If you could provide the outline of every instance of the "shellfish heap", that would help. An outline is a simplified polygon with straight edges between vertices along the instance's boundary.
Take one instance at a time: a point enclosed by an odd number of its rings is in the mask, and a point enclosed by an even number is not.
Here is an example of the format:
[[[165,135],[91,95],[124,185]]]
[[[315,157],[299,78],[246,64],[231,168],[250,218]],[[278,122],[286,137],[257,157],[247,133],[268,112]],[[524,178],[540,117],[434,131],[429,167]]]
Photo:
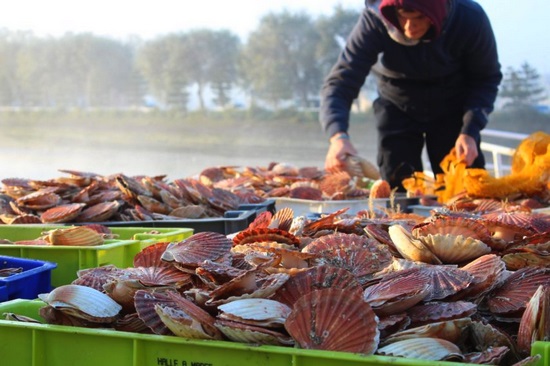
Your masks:
[[[227,210],[237,210],[240,205],[261,203],[272,197],[306,198],[315,200],[372,198],[388,198],[391,192],[388,183],[382,180],[368,181],[373,185],[368,189],[363,187],[367,182],[345,171],[335,174],[327,174],[315,167],[298,168],[287,164],[273,163],[266,167],[213,167],[204,169],[198,176],[168,181],[165,176],[130,176],[119,174],[110,176],[67,170],[59,170],[69,175],[47,180],[36,180],[20,178],[3,178],[0,199],[0,221],[5,224],[56,223],[91,223],[121,221],[140,221],[194,219],[222,217]]]
[[[181,242],[155,244],[138,253],[131,268],[101,267],[81,270],[74,282],[39,296],[46,303],[39,313],[48,323],[109,328],[117,330],[239,342],[401,357],[437,361],[444,360],[471,363],[508,365],[538,361],[540,355],[530,356],[532,342],[549,339],[550,270],[548,251],[550,236],[549,219],[532,214],[506,212],[484,217],[440,213],[428,218],[407,214],[379,217],[359,213],[355,216],[345,215],[345,209],[314,219],[294,215],[292,209],[286,208],[275,213],[263,212],[244,230],[230,237],[210,232],[197,233]],[[523,217],[517,220],[503,220],[501,215]]]

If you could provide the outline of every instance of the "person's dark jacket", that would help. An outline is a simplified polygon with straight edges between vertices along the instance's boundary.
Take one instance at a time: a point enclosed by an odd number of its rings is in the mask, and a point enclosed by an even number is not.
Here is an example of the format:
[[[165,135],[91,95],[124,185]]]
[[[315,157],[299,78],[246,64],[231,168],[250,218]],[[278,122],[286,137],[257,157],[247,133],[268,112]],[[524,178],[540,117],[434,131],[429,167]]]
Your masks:
[[[432,40],[410,41],[379,13],[377,1],[367,0],[365,9],[347,40],[345,47],[324,83],[321,93],[320,122],[329,137],[339,131],[347,131],[351,105],[358,95],[367,75],[372,71],[378,78],[378,91],[380,96],[390,101],[419,121],[432,121],[453,113],[463,113],[463,127],[461,132],[476,138],[487,123],[487,116],[492,110],[502,76],[493,31],[488,18],[481,6],[472,0],[448,0],[448,11],[440,36]]]

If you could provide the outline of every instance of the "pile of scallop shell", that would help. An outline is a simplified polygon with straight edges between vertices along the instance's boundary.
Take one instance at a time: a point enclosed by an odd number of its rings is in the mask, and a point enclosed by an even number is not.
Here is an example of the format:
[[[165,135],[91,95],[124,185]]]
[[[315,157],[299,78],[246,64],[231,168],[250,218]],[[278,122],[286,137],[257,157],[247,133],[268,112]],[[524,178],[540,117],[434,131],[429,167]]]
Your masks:
[[[501,208],[490,211],[441,211],[428,217],[400,213],[377,216],[369,212],[347,215],[345,209],[315,218],[294,215],[291,209],[260,213],[247,229],[230,236],[209,232],[199,232],[180,242],[153,244],[137,254],[132,268],[101,267],[81,270],[74,282],[39,296],[46,303],[39,313],[47,323],[92,327],[103,327],[124,331],[280,346],[439,361],[505,365],[535,363],[541,355],[530,355],[533,342],[548,340],[550,335],[550,220],[548,215],[537,214],[502,202]],[[22,319],[15,314],[9,314],[11,319]]]
[[[274,163],[266,167],[214,167],[205,169],[197,176],[168,181],[165,176],[130,176],[123,174],[104,176],[98,174],[68,170],[59,170],[68,175],[48,180],[36,180],[20,178],[3,178],[0,194],[0,222],[5,224],[56,223],[96,223],[101,222],[197,219],[223,217],[225,212],[238,209],[243,205],[262,203],[273,197],[287,197],[320,200],[370,198],[388,198],[391,192],[388,183],[379,179],[368,189],[354,176],[347,172],[328,174],[315,167],[298,168],[288,164]]]
[[[6,178],[1,180],[0,201],[0,222],[6,224],[49,223],[89,223],[194,219],[221,217],[229,210],[237,210],[243,205],[264,203],[267,199],[282,197],[315,200],[347,200],[391,198],[392,190],[385,180],[361,176],[352,165],[345,171],[330,174],[316,167],[299,167],[283,163],[271,163],[265,167],[243,167],[223,166],[206,168],[194,177],[181,178],[170,181],[164,176],[130,176],[123,174],[104,176],[99,174],[67,170],[60,170],[65,176],[47,180],[36,180],[20,178]],[[545,207],[550,206],[550,189],[545,195],[530,197],[520,195],[505,197],[510,203],[527,199],[532,206]]]

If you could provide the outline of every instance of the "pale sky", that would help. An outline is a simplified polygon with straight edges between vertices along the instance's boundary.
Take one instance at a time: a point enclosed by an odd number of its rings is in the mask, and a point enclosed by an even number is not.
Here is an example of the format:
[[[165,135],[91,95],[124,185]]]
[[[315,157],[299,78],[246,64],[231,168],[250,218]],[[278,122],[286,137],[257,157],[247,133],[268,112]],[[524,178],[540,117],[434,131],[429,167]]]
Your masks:
[[[340,4],[346,8],[362,9],[365,2],[358,0],[235,0],[229,1],[213,0],[155,0],[151,1],[135,0],[97,0],[93,1],[63,0],[18,0],[4,3],[0,15],[0,27],[11,31],[20,30],[31,30],[37,35],[42,36],[46,35],[59,36],[67,32],[79,33],[88,32],[98,35],[124,39],[130,35],[138,35],[145,39],[169,33],[184,31],[196,28],[227,29],[244,38],[252,31],[256,29],[260,18],[269,12],[292,11],[305,11],[314,16],[321,14],[330,15],[336,5]],[[550,34],[547,17],[550,12],[550,0],[524,0],[520,2],[509,0],[478,0],[490,17],[496,36],[502,65],[504,69],[509,66],[516,68],[526,61],[544,75],[550,74]]]

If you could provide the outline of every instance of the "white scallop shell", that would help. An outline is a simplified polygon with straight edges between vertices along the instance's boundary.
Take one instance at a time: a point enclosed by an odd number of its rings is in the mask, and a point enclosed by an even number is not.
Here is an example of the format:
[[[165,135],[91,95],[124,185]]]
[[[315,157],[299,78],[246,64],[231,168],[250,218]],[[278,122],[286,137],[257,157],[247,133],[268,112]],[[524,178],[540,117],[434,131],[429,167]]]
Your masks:
[[[247,299],[238,299],[218,306],[218,308],[221,312],[218,317],[247,323],[251,322],[256,325],[271,326],[282,326],[292,309],[287,305],[274,300],[258,298],[249,298]]]
[[[406,259],[413,261],[417,261],[432,264],[442,264],[441,260],[421,241],[413,237],[411,233],[402,226],[398,224],[394,224],[388,228],[389,235],[399,253]]]
[[[491,252],[491,248],[481,241],[472,237],[465,237],[461,235],[443,234],[429,234],[420,238],[420,239],[432,253],[434,253],[443,263],[450,264],[457,264],[467,262],[475,259]]]
[[[395,342],[380,348],[377,350],[377,354],[390,356],[394,356],[426,360],[437,361],[447,360],[460,361],[464,359],[464,357],[458,346],[448,341],[442,339],[425,337],[413,338]]]
[[[59,310],[68,309],[73,309],[95,318],[111,318],[117,316],[123,307],[116,302],[107,295],[97,290],[90,287],[70,284],[60,286],[48,293],[38,295],[39,298],[54,308]]]

